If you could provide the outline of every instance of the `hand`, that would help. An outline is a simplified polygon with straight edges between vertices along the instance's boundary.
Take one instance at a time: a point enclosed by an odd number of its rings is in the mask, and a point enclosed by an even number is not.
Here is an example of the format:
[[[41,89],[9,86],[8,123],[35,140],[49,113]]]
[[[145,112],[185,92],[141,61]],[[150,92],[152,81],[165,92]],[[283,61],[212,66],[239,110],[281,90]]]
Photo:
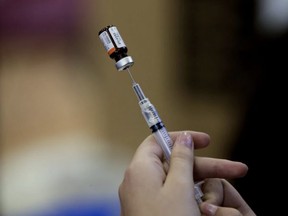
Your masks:
[[[215,178],[207,179],[202,186],[202,190],[204,194],[203,201],[200,206],[201,211],[204,215],[209,216],[255,216],[255,214],[238,192],[227,180],[223,179]]]
[[[165,171],[164,165],[162,161],[163,156],[161,147],[156,142],[152,135],[146,138],[138,148],[130,164],[125,173],[124,179],[119,188],[119,194],[121,205],[121,216],[144,216],[149,215],[158,216],[163,215],[167,216],[171,215],[184,216],[188,215],[196,216],[200,215],[199,209],[194,197],[194,192],[193,169],[198,180],[211,177],[228,178],[234,178],[241,177],[247,173],[247,166],[241,163],[217,159],[196,157],[194,162],[194,148],[203,148],[209,145],[210,138],[207,134],[189,131],[191,132],[177,132],[169,133],[174,142],[174,146],[172,152],[170,166],[168,174]]]

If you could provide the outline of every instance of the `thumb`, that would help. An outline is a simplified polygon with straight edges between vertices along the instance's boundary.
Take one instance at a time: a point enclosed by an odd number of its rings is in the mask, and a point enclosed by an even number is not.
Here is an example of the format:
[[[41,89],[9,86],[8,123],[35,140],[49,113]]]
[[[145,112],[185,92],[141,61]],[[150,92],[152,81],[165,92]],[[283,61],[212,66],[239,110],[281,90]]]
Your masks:
[[[175,187],[183,187],[184,190],[192,190],[194,186],[193,177],[193,173],[194,149],[194,145],[191,133],[187,132],[181,132],[179,136],[178,135],[176,139],[172,150],[170,162],[170,166],[166,180],[165,184],[171,184],[172,186],[175,185]]]

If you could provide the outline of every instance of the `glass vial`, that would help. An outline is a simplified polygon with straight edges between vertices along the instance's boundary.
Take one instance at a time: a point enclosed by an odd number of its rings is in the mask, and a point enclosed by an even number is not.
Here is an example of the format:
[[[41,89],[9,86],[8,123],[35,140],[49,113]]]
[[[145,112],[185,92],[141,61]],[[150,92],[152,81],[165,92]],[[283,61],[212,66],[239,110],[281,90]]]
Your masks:
[[[98,35],[104,46],[109,56],[116,61],[115,65],[118,71],[124,70],[130,67],[134,64],[132,57],[127,55],[128,49],[125,44],[116,26],[112,25],[110,25],[100,30]]]

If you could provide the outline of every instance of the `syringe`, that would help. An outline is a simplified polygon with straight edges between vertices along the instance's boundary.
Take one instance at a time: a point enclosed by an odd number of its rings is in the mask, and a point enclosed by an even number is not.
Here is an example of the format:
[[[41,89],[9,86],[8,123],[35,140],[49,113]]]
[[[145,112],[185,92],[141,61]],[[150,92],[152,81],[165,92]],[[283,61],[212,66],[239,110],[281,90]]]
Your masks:
[[[144,94],[139,84],[135,82],[130,72],[129,68],[125,69],[127,70],[132,80],[132,86],[135,93],[138,98],[140,107],[143,115],[156,140],[157,142],[161,147],[164,153],[164,156],[169,164],[171,152],[173,146],[173,142],[168,133],[161,119],[158,114],[156,109],[154,106]]]
[[[132,80],[132,86],[135,93],[139,101],[139,105],[140,107],[145,120],[146,120],[147,124],[152,131],[152,133],[157,142],[161,147],[163,151],[166,160],[169,165],[170,161],[170,158],[173,145],[173,142],[170,136],[155,107],[154,106],[144,94],[139,84],[134,80],[129,68],[125,69],[127,70]],[[195,199],[199,205],[202,201],[201,197],[202,199],[203,194],[201,188],[201,184],[204,182],[203,181],[195,183],[194,187]]]
[[[171,153],[173,145],[173,142],[169,134],[166,129],[164,124],[159,116],[157,111],[153,104],[149,100],[144,94],[140,86],[134,79],[131,74],[129,69],[134,63],[132,57],[127,55],[128,50],[118,30],[113,24],[102,29],[99,33],[99,37],[103,44],[106,50],[110,57],[116,61],[115,65],[118,71],[127,70],[132,80],[132,86],[135,93],[139,101],[139,105],[141,109],[143,115],[157,142],[161,147],[163,151],[166,160],[169,165]],[[203,181],[194,184],[195,198],[199,205],[202,201],[201,197],[202,199],[203,194],[201,190],[201,185]]]

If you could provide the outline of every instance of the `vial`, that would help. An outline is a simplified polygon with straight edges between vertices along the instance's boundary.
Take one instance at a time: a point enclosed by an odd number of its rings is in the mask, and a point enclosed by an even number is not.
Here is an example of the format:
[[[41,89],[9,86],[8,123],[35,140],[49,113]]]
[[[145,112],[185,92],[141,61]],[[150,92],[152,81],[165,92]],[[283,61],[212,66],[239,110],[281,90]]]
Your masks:
[[[125,44],[116,26],[112,25],[110,25],[100,30],[98,35],[104,46],[109,56],[116,61],[115,65],[117,70],[119,71],[124,70],[130,67],[134,64],[132,57],[127,55],[128,49]]]

